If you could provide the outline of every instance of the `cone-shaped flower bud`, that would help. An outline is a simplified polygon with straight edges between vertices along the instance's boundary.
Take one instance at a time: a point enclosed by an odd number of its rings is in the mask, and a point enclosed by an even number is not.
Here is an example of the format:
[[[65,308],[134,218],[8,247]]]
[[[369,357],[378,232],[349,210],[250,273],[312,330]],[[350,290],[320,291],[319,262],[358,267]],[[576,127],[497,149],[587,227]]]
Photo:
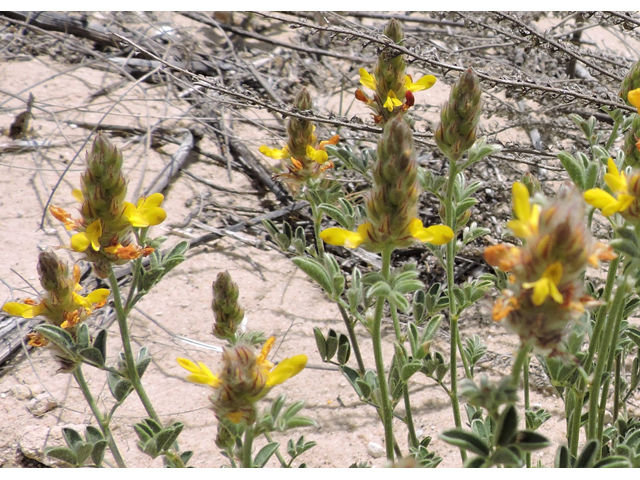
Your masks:
[[[435,134],[435,140],[440,150],[452,161],[457,161],[474,143],[476,139],[476,130],[481,110],[481,90],[478,77],[472,70],[468,68],[452,86],[449,99],[441,111],[441,120]]]
[[[637,63],[633,65],[622,81],[621,87],[619,92],[619,96],[626,102],[630,105],[633,104],[628,96],[630,92],[636,89],[640,89],[640,60]],[[637,109],[637,105],[635,105]]]
[[[373,167],[374,186],[366,199],[367,223],[359,226],[356,233],[339,228],[330,228],[321,232],[321,237],[326,243],[352,248],[356,248],[361,245],[371,251],[378,252],[390,247],[395,248],[405,248],[418,241],[441,245],[451,240],[454,235],[450,228],[442,225],[425,228],[421,220],[416,218],[418,196],[417,165],[411,128],[402,116],[397,116],[386,124],[381,138],[378,144],[377,160]]]
[[[634,114],[632,122],[624,137],[624,145],[623,149],[625,154],[625,164],[632,167],[636,167],[640,166],[640,152],[639,148],[640,142],[640,115]]]
[[[218,338],[223,339],[232,339],[237,329],[244,317],[244,311],[238,303],[239,291],[237,284],[233,282],[229,273],[226,271],[218,274],[216,281],[213,284],[213,299],[212,308],[215,318],[215,322],[213,328],[213,334]]]
[[[287,126],[288,142],[282,149],[274,149],[264,145],[259,148],[260,152],[271,158],[281,160],[283,166],[288,172],[277,176],[291,182],[295,191],[309,179],[320,177],[326,170],[333,167],[332,163],[328,161],[328,155],[325,149],[326,144],[336,145],[340,137],[336,135],[327,141],[318,142],[315,132],[315,125],[309,120],[291,117],[288,122]],[[306,88],[302,88],[295,97],[294,106],[299,110],[310,110],[313,106],[312,99]]]
[[[210,398],[212,406],[217,418],[237,424],[244,420],[248,425],[256,421],[256,410],[255,403],[267,394],[270,389],[296,375],[306,366],[307,359],[306,355],[299,355],[285,359],[276,366],[266,358],[275,341],[274,337],[270,337],[267,341],[259,354],[255,354],[252,347],[245,345],[237,345],[225,348],[222,357],[222,369],[218,375],[214,375],[208,367],[201,362],[195,363],[182,357],[177,359],[178,363],[192,374],[186,378],[191,382],[208,385],[215,391]]]
[[[547,202],[540,210],[538,223],[525,239],[527,243],[521,248],[505,245],[496,245],[485,250],[485,258],[488,263],[510,273],[509,287],[502,292],[493,309],[493,320],[502,321],[525,342],[531,341],[540,351],[557,354],[562,352],[561,342],[568,324],[582,315],[586,308],[595,304],[592,298],[583,294],[583,275],[588,265],[598,266],[600,261],[616,258],[610,248],[594,240],[585,222],[585,204],[575,186],[564,184],[555,199]],[[516,212],[524,207],[514,206]]]

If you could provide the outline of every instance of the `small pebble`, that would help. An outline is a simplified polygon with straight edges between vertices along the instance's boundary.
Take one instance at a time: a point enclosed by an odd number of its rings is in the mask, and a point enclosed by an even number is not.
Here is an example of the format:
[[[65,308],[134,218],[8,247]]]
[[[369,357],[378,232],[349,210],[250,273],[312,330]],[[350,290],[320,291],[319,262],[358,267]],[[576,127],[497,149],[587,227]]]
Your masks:
[[[35,416],[39,417],[44,415],[48,412],[58,407],[58,403],[49,396],[49,395],[45,393],[37,396],[31,399],[27,405],[27,409]]]
[[[385,451],[384,447],[379,444],[372,442],[370,442],[367,447],[367,451],[370,456],[374,458],[379,458],[385,455]]]
[[[34,396],[31,390],[27,385],[18,384],[11,388],[11,392],[14,397],[19,400],[25,400],[30,399]]]

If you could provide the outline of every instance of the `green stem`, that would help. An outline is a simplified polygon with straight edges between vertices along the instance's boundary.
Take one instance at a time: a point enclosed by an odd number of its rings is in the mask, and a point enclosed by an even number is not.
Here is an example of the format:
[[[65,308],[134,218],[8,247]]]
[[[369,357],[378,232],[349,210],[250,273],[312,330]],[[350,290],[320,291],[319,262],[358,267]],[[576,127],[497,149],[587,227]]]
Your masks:
[[[408,385],[406,382],[403,387],[403,396],[406,414],[404,420],[407,426],[409,433],[409,441],[412,448],[417,448],[419,443],[416,433],[412,415],[409,392]],[[399,342],[403,343],[403,339],[401,338],[401,334],[397,309],[394,305],[390,307],[396,337]]]
[[[242,451],[242,468],[253,468],[252,459],[252,449],[254,434],[252,426],[248,426],[245,434]]]
[[[612,131],[606,143],[605,148],[608,151],[611,147],[616,139],[618,130],[620,126],[619,122],[616,121],[613,126]]]
[[[359,346],[354,327],[354,322],[352,322],[345,308],[341,299],[340,298],[337,304],[348,332],[349,337],[351,344],[352,350],[356,358],[358,365],[359,370],[361,375],[365,375],[365,367],[363,359],[360,351]]]
[[[524,398],[524,403],[525,417],[526,419],[526,412],[530,410],[530,396],[529,375],[530,357],[527,355],[523,369]],[[531,453],[526,451],[525,458],[525,463],[527,468],[531,468]]]
[[[584,395],[576,389],[572,389],[574,398],[573,413],[572,411],[570,430],[568,433],[568,445],[571,454],[571,458],[577,458],[578,453],[580,430]]]
[[[473,379],[473,373],[472,369],[469,365],[466,357],[463,352],[463,348],[461,336],[459,335],[458,334],[457,342],[459,351],[461,352],[460,356],[462,360],[463,365],[465,372],[465,376],[469,379]]]
[[[320,236],[321,228],[322,215],[318,210],[310,195],[307,195],[307,199],[309,202],[312,211],[312,215],[314,224],[314,232],[316,243],[316,247],[319,258],[323,258],[325,253],[324,249],[324,245],[323,241]]]
[[[113,268],[110,268],[109,277],[109,281],[111,286],[117,318],[125,356],[128,378],[141,401],[145,409],[151,418],[160,424],[162,424],[140,380],[132,350],[130,336],[127,321],[127,316],[123,305],[117,280]]]
[[[521,343],[521,344],[512,369],[511,380],[512,385],[516,388],[520,387],[519,386],[520,380],[520,374],[525,364],[529,365],[528,364],[528,355],[531,348],[528,342]]]
[[[604,304],[597,311],[595,324],[589,345],[587,357],[584,363],[584,367],[587,374],[591,373],[593,366],[593,360],[596,351],[600,349],[601,337],[607,315],[610,308],[609,302],[617,274],[617,269],[620,261],[620,257],[616,257],[610,264],[606,282],[603,294],[600,299]]]
[[[413,419],[410,401],[409,389],[407,383],[403,387],[403,394],[406,414],[405,415],[405,422],[408,428],[409,434],[409,440],[411,447],[418,449],[419,441],[417,436]]]
[[[618,339],[613,337],[615,327],[619,316],[621,319],[623,308],[623,302],[626,292],[627,283],[625,275],[618,286],[613,300],[613,304],[606,321],[606,325],[604,329],[604,336],[602,340],[590,389],[589,400],[589,409],[587,435],[587,440],[597,439],[596,433],[598,406],[598,400],[604,368],[608,361],[608,354],[609,348],[615,348],[615,344],[611,344],[614,340],[617,344]]]
[[[450,396],[456,429],[462,426],[460,411],[460,407],[457,390],[457,348],[459,341],[458,318],[456,300],[453,293],[454,285],[454,268],[456,248],[456,239],[454,234],[454,238],[447,244],[446,265],[449,306],[450,330],[450,355],[451,385]],[[445,201],[446,223],[455,233],[456,229],[456,221],[453,202],[454,188],[457,175],[456,163],[454,159],[450,159],[450,168]],[[466,450],[461,448],[460,453],[464,463],[467,458]]]
[[[392,406],[390,402],[386,377],[382,350],[381,327],[385,298],[381,296],[376,299],[376,309],[371,333],[377,374],[380,391],[381,403],[380,407],[381,411],[380,415],[384,426],[386,455],[389,461],[394,461],[394,441],[392,421]],[[386,248],[382,253],[382,274],[385,279],[389,280],[391,254],[392,248]]]
[[[289,468],[291,462],[287,463],[286,461],[280,452],[279,447],[275,450],[275,454],[283,468]],[[268,431],[263,433],[269,443],[273,443],[273,440]]]
[[[615,424],[617,420],[620,407],[620,401],[621,379],[621,357],[619,353],[615,359],[615,366],[614,389],[614,400],[612,416],[612,423]]]
[[[126,465],[120,453],[109,426],[109,422],[104,418],[93,397],[83,374],[81,366],[80,364],[73,372],[73,375],[81,390],[92,412],[98,423],[103,434],[108,442],[109,447],[116,462],[119,468],[126,468]]]

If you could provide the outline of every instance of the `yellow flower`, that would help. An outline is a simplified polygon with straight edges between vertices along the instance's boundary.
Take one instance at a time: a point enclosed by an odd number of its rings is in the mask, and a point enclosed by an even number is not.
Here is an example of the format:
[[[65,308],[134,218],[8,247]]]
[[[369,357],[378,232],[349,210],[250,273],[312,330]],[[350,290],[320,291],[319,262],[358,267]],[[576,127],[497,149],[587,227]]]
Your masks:
[[[523,283],[523,288],[528,289],[533,288],[532,301],[534,305],[538,306],[542,305],[548,296],[551,296],[556,303],[563,303],[564,299],[562,294],[558,290],[557,286],[562,279],[563,269],[561,262],[555,262],[548,267],[547,267],[540,279],[534,282]]]
[[[323,165],[328,159],[328,154],[323,150],[317,150],[310,145],[307,145],[306,152],[307,156],[317,163]]]
[[[359,68],[360,79],[360,83],[366,87],[370,89],[375,91],[377,87],[377,82],[375,76],[368,73],[364,68]]]
[[[80,307],[86,309],[86,314],[90,314],[95,305],[102,306],[110,294],[110,290],[102,288],[94,290],[85,297],[75,293],[83,288],[79,285],[80,275],[80,268],[76,265],[73,272],[74,290],[71,294],[73,302],[65,307],[69,309],[69,313],[74,312]],[[17,302],[8,302],[3,306],[3,310],[11,315],[26,318],[33,318],[44,313],[47,309],[47,301],[41,301],[38,303],[30,299],[25,299],[23,303]],[[50,305],[54,310],[56,305]]]
[[[436,77],[432,75],[427,75],[420,78],[417,82],[413,83],[411,75],[405,75],[405,83],[404,85],[406,89],[412,92],[422,91],[430,88],[434,85],[436,81]]]
[[[638,88],[633,90],[628,93],[628,100],[633,106],[637,108],[639,113],[640,113],[640,88]]]
[[[99,218],[88,226],[85,232],[81,232],[76,234],[71,237],[71,246],[74,251],[79,252],[85,251],[90,245],[96,251],[100,251],[100,245],[99,240],[102,234],[102,223]]]
[[[160,207],[165,197],[160,193],[154,193],[148,197],[139,199],[137,206],[129,202],[124,202],[124,209],[123,214],[129,221],[133,227],[143,228],[160,224],[166,219],[166,212]]]
[[[180,366],[192,373],[185,378],[190,382],[207,385],[216,388],[221,384],[219,380],[206,365],[201,362],[196,363],[184,358],[177,358],[177,361]]]
[[[342,246],[353,249],[365,244],[372,242],[372,226],[369,222],[359,226],[356,233],[342,228],[334,227],[323,230],[320,234],[321,239],[326,243],[337,246]],[[407,227],[407,231],[399,236],[402,237],[408,234],[417,240],[430,243],[436,245],[442,245],[447,243],[454,238],[454,232],[447,226],[441,225],[432,226],[425,228],[422,221],[417,218],[413,218]]]
[[[526,186],[520,182],[515,182],[512,187],[513,203],[513,208],[516,219],[512,220],[507,223],[507,227],[512,230],[515,237],[522,238],[526,238],[537,232],[540,214],[540,205],[531,206],[530,201],[529,192]]]
[[[266,395],[271,388],[282,383],[296,375],[302,371],[306,365],[307,361],[307,355],[298,355],[282,360],[274,369],[274,364],[267,359],[267,357],[275,341],[275,337],[270,337],[266,342],[256,360],[256,365],[259,371],[255,374],[262,373],[266,374],[266,383],[264,387],[252,400],[256,401]],[[209,368],[201,362],[195,363],[187,359],[181,358],[177,359],[178,364],[187,370],[192,373],[186,379],[194,383],[208,385],[215,389],[221,386],[227,388],[219,376],[213,374]]]
[[[383,106],[389,110],[390,112],[394,110],[395,107],[403,105],[402,104],[402,103],[397,97],[393,90],[389,90],[387,98]]]
[[[84,308],[90,312],[95,304],[101,304],[106,301],[111,292],[107,289],[101,288],[102,289],[97,289],[91,292],[85,297],[82,296],[74,292],[72,295],[73,301],[78,305]]]
[[[283,149],[273,149],[263,145],[258,150],[265,155],[270,158],[277,159],[285,159],[290,158],[290,154],[286,145]]]
[[[46,309],[45,303],[41,303],[35,304],[35,302],[29,300],[25,300],[25,303],[13,302],[9,302],[5,303],[2,310],[7,313],[13,316],[23,317],[28,319],[33,318],[43,313]]]
[[[584,198],[587,203],[601,210],[604,216],[610,216],[616,213],[625,211],[634,201],[634,197],[629,194],[628,186],[626,177],[624,173],[619,172],[612,158],[608,159],[608,172],[604,177],[606,183],[609,187],[618,197],[614,197],[604,190],[597,188],[587,190],[584,194]]]

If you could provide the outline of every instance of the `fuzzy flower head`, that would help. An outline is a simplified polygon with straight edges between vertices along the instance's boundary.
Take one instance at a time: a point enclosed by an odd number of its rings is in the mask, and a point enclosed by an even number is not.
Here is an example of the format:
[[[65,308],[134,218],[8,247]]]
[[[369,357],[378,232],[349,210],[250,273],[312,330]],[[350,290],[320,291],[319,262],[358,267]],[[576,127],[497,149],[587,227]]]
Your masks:
[[[369,97],[361,88],[356,91],[356,99],[366,104],[373,112],[373,116],[376,123],[385,123],[398,114],[404,113],[414,104],[415,100],[413,93],[431,88],[436,83],[436,78],[432,75],[426,75],[414,82],[411,76],[406,73],[406,63],[404,59],[404,55],[394,48],[388,47],[380,52],[374,73],[370,73],[364,68],[359,69],[359,83],[373,92],[373,97]],[[404,33],[400,22],[393,18],[386,26],[383,32],[395,45],[404,46]]]
[[[26,318],[43,317],[47,323],[62,328],[75,338],[77,326],[88,318],[93,311],[104,306],[110,293],[108,289],[97,289],[83,296],[79,293],[82,289],[80,282],[80,269],[76,264],[71,275],[65,262],[61,262],[53,251],[45,251],[40,253],[38,267],[40,282],[45,292],[39,301],[31,299],[25,299],[21,302],[9,302],[4,304],[2,310],[11,315]],[[47,340],[38,333],[31,333],[28,338],[30,346],[44,346],[48,344]],[[59,352],[55,355],[63,364],[63,368],[72,367]]]
[[[583,275],[588,265],[599,266],[600,261],[616,258],[610,248],[594,240],[585,222],[585,205],[574,186],[563,185],[554,200],[549,201],[540,209],[537,225],[526,238],[526,244],[521,248],[503,244],[489,247],[485,251],[485,259],[489,264],[509,273],[509,286],[497,301],[493,310],[493,320],[502,321],[513,331],[518,334],[523,342],[530,341],[542,352],[560,353],[562,338],[568,324],[581,316],[586,308],[594,304],[593,299],[583,294]],[[518,222],[532,217],[514,207]]]
[[[307,364],[307,355],[299,355],[285,359],[275,366],[267,357],[275,341],[275,337],[270,337],[266,342],[259,354],[255,354],[252,347],[240,344],[225,348],[222,355],[222,368],[218,374],[214,374],[207,366],[200,362],[196,363],[183,358],[177,358],[178,364],[191,373],[186,379],[194,383],[207,385],[212,388],[214,392],[210,398],[214,412],[219,420],[226,420],[236,424],[244,420],[248,425],[256,421],[256,410],[255,403],[262,398],[274,387],[282,383],[301,372]]]
[[[422,221],[417,216],[417,203],[419,194],[417,176],[417,165],[414,148],[412,132],[406,121],[401,115],[387,122],[378,144],[377,160],[373,167],[374,186],[367,195],[366,204],[367,222],[359,226],[356,233],[339,228],[330,228],[323,231],[320,236],[326,243],[353,248],[362,246],[371,251],[378,252],[390,247],[395,248],[405,248],[419,241],[440,245],[445,244],[453,238],[454,234],[451,228],[441,225],[425,228]]]
[[[161,206],[165,196],[157,192],[147,198],[143,197],[135,205],[125,201],[127,183],[122,173],[122,153],[100,133],[94,142],[91,152],[87,155],[87,168],[81,178],[81,189],[73,190],[72,195],[81,205],[81,218],[74,219],[64,209],[54,206],[50,206],[50,213],[65,225],[67,230],[77,232],[71,238],[71,250],[84,253],[86,258],[93,263],[97,274],[101,277],[107,277],[111,264],[121,264],[131,259],[150,254],[154,249],[140,247],[135,243],[132,229],[149,227],[161,223],[167,216]]]
[[[315,127],[311,121],[294,117],[290,117],[287,126],[288,141],[282,149],[273,148],[263,145],[258,149],[261,153],[270,158],[280,160],[283,168],[287,172],[277,176],[294,185],[296,189],[310,179],[321,177],[324,172],[333,167],[332,162],[328,161],[328,155],[325,149],[325,145],[336,145],[340,137],[336,135],[327,140],[319,142],[315,134]],[[313,106],[311,98],[307,90],[303,87],[297,95],[293,105],[300,111],[310,110]]]

